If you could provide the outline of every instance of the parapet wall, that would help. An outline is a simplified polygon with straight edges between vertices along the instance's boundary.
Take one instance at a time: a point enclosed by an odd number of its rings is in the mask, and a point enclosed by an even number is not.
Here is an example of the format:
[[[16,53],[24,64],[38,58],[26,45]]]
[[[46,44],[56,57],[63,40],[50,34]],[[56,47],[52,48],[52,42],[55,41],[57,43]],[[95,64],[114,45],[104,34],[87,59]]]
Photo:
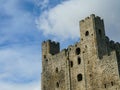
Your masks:
[[[120,43],[118,42],[114,42],[113,40],[109,40],[109,39],[106,35],[106,40],[108,52],[108,55],[110,55],[112,51],[115,51],[116,52],[117,60],[118,67],[119,71],[119,76],[120,74]]]

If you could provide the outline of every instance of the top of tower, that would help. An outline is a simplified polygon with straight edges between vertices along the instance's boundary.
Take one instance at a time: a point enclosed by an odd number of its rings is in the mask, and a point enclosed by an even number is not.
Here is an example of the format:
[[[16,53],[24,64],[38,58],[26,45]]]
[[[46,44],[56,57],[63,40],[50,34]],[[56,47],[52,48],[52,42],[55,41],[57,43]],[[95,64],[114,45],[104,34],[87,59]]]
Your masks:
[[[50,40],[46,40],[48,41],[43,41],[42,44],[46,43],[55,44],[53,45],[57,44],[56,45],[60,43],[58,42]]]
[[[49,54],[54,55],[60,52],[60,46],[59,42],[52,41],[50,40],[46,40],[48,41],[43,41],[42,43],[42,47],[44,54]]]
[[[96,14],[91,14],[90,16],[85,18],[86,19],[84,19],[79,22],[82,23],[86,21],[87,20],[91,19],[91,18],[100,20],[104,20],[100,17],[95,15]]]

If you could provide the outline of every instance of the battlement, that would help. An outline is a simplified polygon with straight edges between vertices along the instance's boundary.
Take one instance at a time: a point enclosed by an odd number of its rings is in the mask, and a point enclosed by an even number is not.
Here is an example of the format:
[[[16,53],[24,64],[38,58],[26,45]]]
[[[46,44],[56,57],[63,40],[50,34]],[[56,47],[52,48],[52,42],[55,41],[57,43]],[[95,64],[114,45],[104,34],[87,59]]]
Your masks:
[[[42,50],[44,54],[45,56],[45,54],[49,54],[54,55],[60,52],[60,46],[59,42],[52,41],[50,40],[46,40],[48,41],[43,41],[42,46]]]
[[[42,44],[48,43],[56,45],[59,45],[59,42],[52,41],[50,40],[46,40],[48,41],[43,41]]]
[[[81,20],[80,23],[83,23],[88,21],[92,19],[94,19],[98,21],[103,21],[103,19],[101,17],[97,16],[94,15],[96,14],[91,14],[90,16],[85,18],[86,19]]]
[[[111,50],[113,50],[120,51],[120,43],[118,42],[114,42],[116,41],[110,40],[106,35],[106,38],[105,39],[108,46]]]

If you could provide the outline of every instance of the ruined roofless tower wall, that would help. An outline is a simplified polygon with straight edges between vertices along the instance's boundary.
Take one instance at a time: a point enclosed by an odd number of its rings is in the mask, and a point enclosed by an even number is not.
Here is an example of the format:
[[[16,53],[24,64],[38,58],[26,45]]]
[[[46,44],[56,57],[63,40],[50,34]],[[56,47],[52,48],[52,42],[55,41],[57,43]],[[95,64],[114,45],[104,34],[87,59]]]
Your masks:
[[[106,42],[106,38],[104,24],[104,20],[99,17],[94,15],[90,15],[92,16],[85,18],[85,20],[80,21],[80,26],[81,42],[81,49],[83,53],[82,54],[85,65],[85,74],[86,86],[87,90],[116,90],[116,87],[119,90],[117,85],[118,85],[119,76],[118,69],[118,64],[116,55],[116,51],[113,49],[114,50],[109,50],[109,47]],[[113,84],[111,86],[111,82],[112,83],[117,84],[113,86]]]
[[[110,41],[108,37],[106,37],[105,33],[104,22],[101,18],[93,14],[86,18],[85,19],[80,21],[80,34],[81,38],[80,42],[76,43],[73,45],[68,46],[68,48],[61,51],[60,50],[60,46],[58,42],[50,41],[52,40],[44,41],[42,44],[42,90],[120,90],[119,83],[119,74],[120,68],[119,70],[120,62],[120,45],[119,43],[115,43],[112,41]]]

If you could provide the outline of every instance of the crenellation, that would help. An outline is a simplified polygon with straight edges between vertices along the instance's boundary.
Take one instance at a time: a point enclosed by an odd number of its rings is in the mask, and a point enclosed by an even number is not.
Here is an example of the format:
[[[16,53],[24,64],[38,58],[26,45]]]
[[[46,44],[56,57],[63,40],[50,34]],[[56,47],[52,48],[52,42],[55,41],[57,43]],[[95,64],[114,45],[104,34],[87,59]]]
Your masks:
[[[80,23],[83,23],[84,21],[85,20],[81,20]]]
[[[101,17],[97,16],[94,18],[98,20],[96,21],[103,21],[103,19]]]
[[[42,45],[42,68],[43,66],[42,73],[42,90],[120,90],[120,44],[119,42],[115,42],[105,35],[105,31],[104,22],[102,18],[93,14],[91,14],[91,15],[83,20],[80,21],[80,32],[81,40],[73,45],[69,45],[68,48],[64,49],[60,51],[60,47],[59,43],[54,41],[48,40],[43,42]]]
[[[90,19],[90,17],[86,17],[85,20],[85,21],[89,19]]]
[[[92,14],[89,16],[94,18],[95,16],[95,14]]]

